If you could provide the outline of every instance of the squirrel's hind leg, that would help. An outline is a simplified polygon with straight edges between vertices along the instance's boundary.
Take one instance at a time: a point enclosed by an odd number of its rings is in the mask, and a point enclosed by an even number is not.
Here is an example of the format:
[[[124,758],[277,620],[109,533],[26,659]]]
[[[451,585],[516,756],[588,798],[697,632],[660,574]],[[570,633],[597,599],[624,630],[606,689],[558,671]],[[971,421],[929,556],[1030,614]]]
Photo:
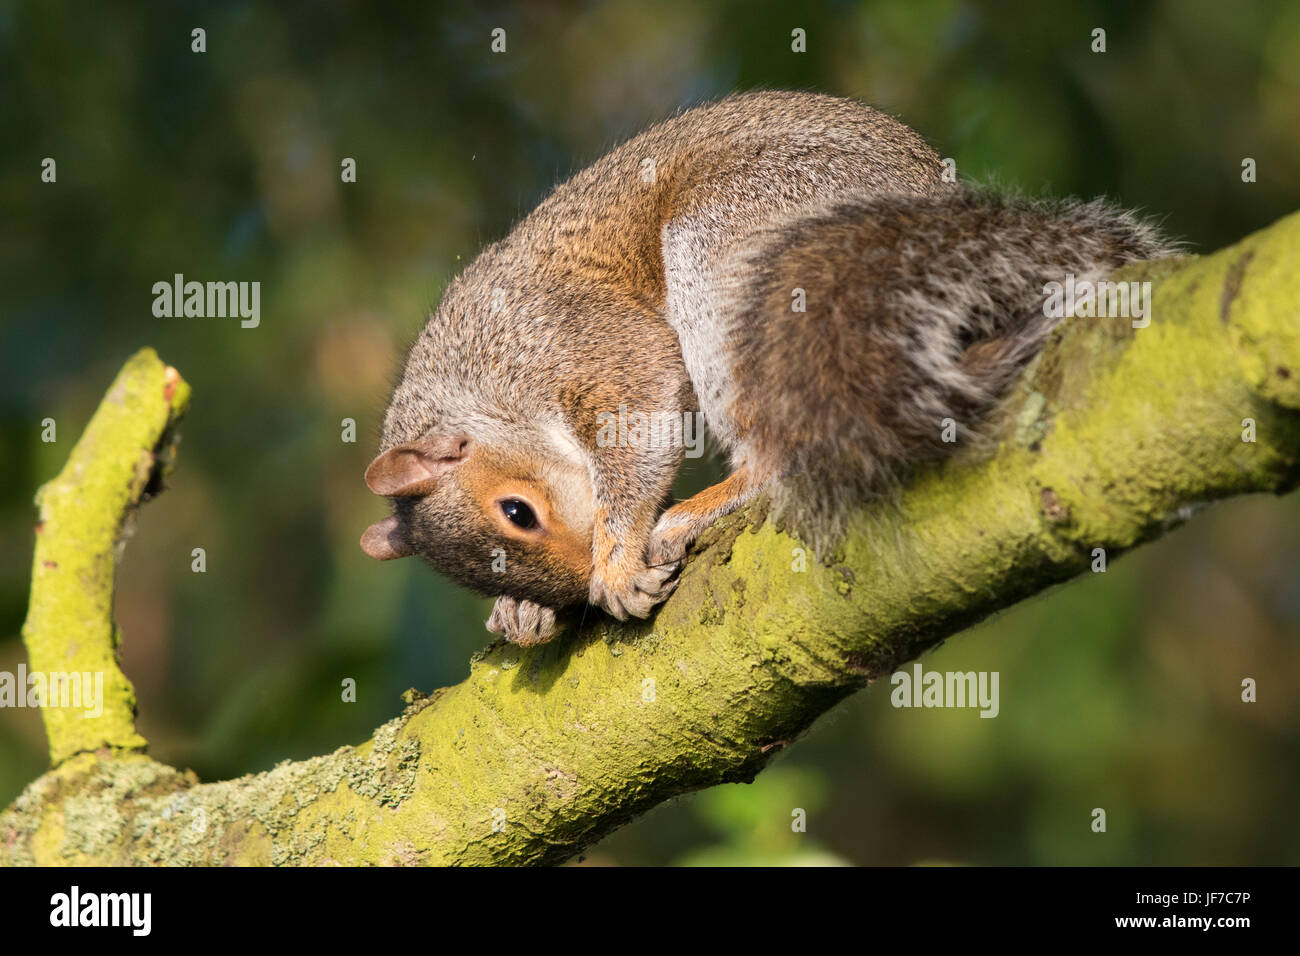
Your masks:
[[[718,519],[744,505],[769,485],[775,476],[760,473],[748,464],[742,464],[724,480],[673,506],[661,515],[651,534],[648,550],[647,563],[651,566],[675,566],[683,560],[687,549],[702,532]]]

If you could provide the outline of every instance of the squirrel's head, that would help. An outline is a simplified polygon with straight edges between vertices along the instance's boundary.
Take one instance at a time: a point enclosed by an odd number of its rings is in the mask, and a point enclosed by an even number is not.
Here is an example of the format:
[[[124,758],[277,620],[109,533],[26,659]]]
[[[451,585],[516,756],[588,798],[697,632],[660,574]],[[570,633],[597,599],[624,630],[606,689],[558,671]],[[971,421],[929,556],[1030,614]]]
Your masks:
[[[586,601],[592,567],[591,549],[594,501],[586,468],[568,459],[517,456],[477,442],[461,431],[441,431],[387,449],[369,465],[365,478],[369,489],[394,501],[395,514],[370,526],[361,539],[362,550],[380,561],[417,554],[440,572],[485,596],[508,595],[556,608]]]

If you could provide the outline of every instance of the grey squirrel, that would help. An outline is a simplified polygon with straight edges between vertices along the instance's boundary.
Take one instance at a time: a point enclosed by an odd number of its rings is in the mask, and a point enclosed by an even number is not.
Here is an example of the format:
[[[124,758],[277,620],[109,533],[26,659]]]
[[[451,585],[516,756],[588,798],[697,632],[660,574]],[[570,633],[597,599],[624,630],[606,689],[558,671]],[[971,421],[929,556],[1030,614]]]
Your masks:
[[[556,632],[555,610],[588,602],[619,618],[644,617],[672,591],[688,546],[710,523],[765,491],[818,546],[829,539],[845,504],[911,464],[943,453],[939,423],[948,417],[973,430],[1043,343],[1055,322],[1043,310],[1043,284],[1066,274],[1097,280],[1121,264],[1174,252],[1153,227],[1102,202],[1044,202],[1005,197],[944,182],[942,161],[916,132],[881,112],[847,99],[811,93],[768,91],[735,95],[685,111],[635,136],[559,186],[503,239],[488,246],[450,285],[413,346],[385,417],[380,453],[365,472],[369,489],[393,501],[394,513],[366,530],[361,547],[379,560],[418,554],[444,574],[497,601],[487,627],[524,646],[547,640]],[[698,408],[732,463],[730,477],[687,500],[664,508],[684,453],[679,442],[608,440],[602,428],[621,407],[667,420]]]

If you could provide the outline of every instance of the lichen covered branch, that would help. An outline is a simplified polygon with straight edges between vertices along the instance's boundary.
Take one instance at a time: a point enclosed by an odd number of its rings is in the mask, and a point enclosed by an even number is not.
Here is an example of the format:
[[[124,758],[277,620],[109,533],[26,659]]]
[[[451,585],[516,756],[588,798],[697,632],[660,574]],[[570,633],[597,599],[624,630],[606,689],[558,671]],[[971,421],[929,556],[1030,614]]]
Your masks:
[[[42,710],[52,763],[56,766],[73,754],[107,748],[137,752],[146,745],[134,728],[134,690],[118,665],[119,636],[112,615],[116,566],[127,527],[143,497],[157,487],[171,458],[174,427],[187,408],[190,390],[176,370],[163,364],[152,350],[146,348],[132,357],[118,375],[59,474],[39,489],[31,594],[23,635],[31,672],[40,676],[46,699]],[[93,709],[85,703],[102,692]],[[102,714],[86,716],[101,707]]]

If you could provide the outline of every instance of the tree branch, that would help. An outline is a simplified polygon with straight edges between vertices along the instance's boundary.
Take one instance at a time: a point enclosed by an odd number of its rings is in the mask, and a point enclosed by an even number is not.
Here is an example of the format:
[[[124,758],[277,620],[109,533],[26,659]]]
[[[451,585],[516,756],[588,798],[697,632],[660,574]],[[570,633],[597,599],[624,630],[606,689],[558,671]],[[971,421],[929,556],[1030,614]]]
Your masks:
[[[960,456],[917,477],[896,506],[865,508],[835,562],[796,571],[799,543],[767,520],[761,504],[717,524],[696,549],[675,595],[651,622],[625,626],[605,619],[529,651],[497,642],[475,659],[468,680],[414,703],[364,745],[231,781],[206,784],[143,756],[129,721],[130,691],[122,677],[113,720],[94,732],[47,713],[54,769],[35,781],[0,818],[0,864],[165,863],[555,863],[672,795],[754,776],[772,755],[843,697],[982,617],[1087,569],[1096,547],[1113,556],[1176,526],[1205,502],[1236,494],[1290,490],[1300,470],[1300,214],[1213,256],[1131,266],[1116,279],[1153,281],[1156,293],[1150,326],[1134,330],[1126,319],[1072,319],[1065,324],[1011,397],[995,453]],[[116,527],[139,493],[109,494],[108,487],[138,488],[153,433],[101,409],[65,471],[99,492],[55,498],[47,485],[26,637],[34,668],[70,661],[107,669],[111,624],[108,601]],[[62,589],[42,561],[67,562],[79,546],[87,549],[89,592]],[[182,401],[159,402],[156,372],[136,410],[163,431]],[[1244,419],[1254,420],[1256,441],[1243,441]],[[105,436],[86,444],[103,417]]]
[[[148,348],[136,354],[121,371],[58,476],[38,490],[36,501],[39,510],[29,610],[23,633],[31,670],[45,677],[51,674],[78,675],[66,682],[50,680],[48,703],[42,710],[53,765],[75,753],[103,748],[138,751],[147,743],[134,730],[135,691],[118,666],[119,637],[112,615],[116,563],[130,522],[143,497],[161,482],[162,472],[171,461],[173,427],[188,407],[189,388],[174,368],[166,367]],[[84,675],[103,675],[103,714],[88,720],[81,700],[91,688],[79,686]]]

